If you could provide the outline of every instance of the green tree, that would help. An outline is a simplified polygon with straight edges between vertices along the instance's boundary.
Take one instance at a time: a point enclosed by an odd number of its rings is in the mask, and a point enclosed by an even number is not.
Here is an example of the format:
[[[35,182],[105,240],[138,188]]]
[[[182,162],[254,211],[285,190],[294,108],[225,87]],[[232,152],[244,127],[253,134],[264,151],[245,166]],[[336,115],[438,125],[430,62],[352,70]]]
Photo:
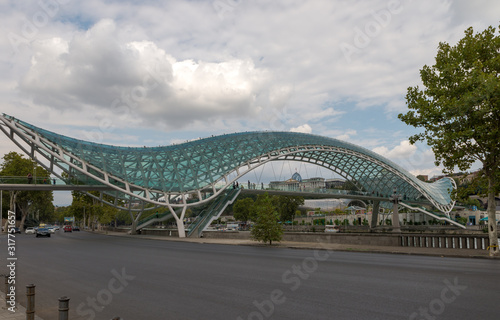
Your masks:
[[[253,210],[254,202],[252,198],[243,198],[245,199],[241,199],[237,200],[233,206],[233,210],[234,216],[235,219],[241,221],[247,221],[255,219],[255,216]]]
[[[65,206],[63,207],[57,207],[56,206],[54,216],[55,214],[55,221],[59,222],[60,224],[64,223],[64,217],[66,217],[71,216],[70,212],[70,208],[69,206]]]
[[[444,42],[439,44],[434,66],[424,66],[420,71],[421,79],[425,89],[421,91],[418,86],[408,88],[406,99],[410,112],[397,116],[405,123],[425,130],[410,137],[410,143],[426,140],[435,153],[436,165],[443,164],[445,173],[452,173],[455,167],[462,171],[466,171],[477,161],[481,162],[483,171],[488,187],[488,226],[490,245],[490,255],[499,255],[495,211],[495,190],[498,186],[498,173],[500,166],[500,39],[495,29],[491,26],[481,33],[474,34],[472,27],[467,29],[464,37],[454,47]]]
[[[256,214],[256,221],[255,225],[251,228],[251,235],[252,239],[266,243],[268,242],[271,245],[273,241],[281,241],[283,233],[282,225],[279,222],[279,215],[276,211],[271,198],[266,192],[264,195],[259,195],[254,205],[254,210]]]
[[[469,197],[472,195],[476,195],[482,197],[487,196],[488,190],[488,182],[483,172],[479,171],[472,179],[465,181],[458,181],[461,183],[457,183],[456,197],[462,204],[470,207],[475,206],[484,210],[482,205],[478,199],[473,199]],[[497,179],[496,177],[497,185],[495,190],[495,194],[499,194],[497,193],[500,192],[500,183],[498,183],[500,180],[500,169],[497,173]]]
[[[15,212],[15,205],[19,209],[21,218],[20,224],[20,228],[24,229],[24,225],[30,211],[34,215],[38,210],[38,214],[42,213],[41,217],[49,217],[53,214],[54,208],[52,204],[53,199],[53,195],[52,191],[42,191],[34,190],[32,191],[9,191],[10,199],[10,210]],[[49,180],[50,176],[50,172],[37,165],[35,161],[22,157],[24,156],[15,152],[11,152],[3,156],[3,162],[0,166],[0,176],[27,177],[28,173],[34,177],[35,183],[41,183],[45,180]],[[22,178],[22,182],[28,183],[28,179]]]
[[[277,211],[278,211],[281,221],[286,221],[293,220],[295,214],[299,206],[304,204],[304,198],[299,196],[273,196],[272,199]]]
[[[84,227],[86,226],[90,226],[94,231],[98,223],[103,224],[110,224],[118,216],[119,209],[110,206],[87,194],[76,191],[72,191],[73,200],[68,212],[72,216],[74,216],[76,220],[83,220]],[[107,195],[102,195],[103,200],[110,202],[114,202],[113,198]],[[100,195],[98,191],[89,191],[88,193],[100,198]]]

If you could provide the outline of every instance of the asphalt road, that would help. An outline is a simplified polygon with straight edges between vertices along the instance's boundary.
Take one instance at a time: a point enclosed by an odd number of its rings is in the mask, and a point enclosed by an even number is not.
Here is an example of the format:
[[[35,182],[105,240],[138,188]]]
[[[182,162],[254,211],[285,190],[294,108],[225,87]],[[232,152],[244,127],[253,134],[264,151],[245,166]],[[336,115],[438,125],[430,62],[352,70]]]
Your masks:
[[[207,319],[413,319],[498,319],[500,315],[500,260],[451,258],[276,248],[260,246],[237,246],[204,244],[116,237],[81,232],[65,233],[61,231],[49,238],[37,238],[33,235],[16,235],[17,264],[16,268],[17,300],[25,306],[25,285],[31,283],[36,284],[36,314],[46,320],[57,319],[58,297],[66,296],[70,297],[70,319],[109,319],[120,315],[124,320]],[[0,245],[0,273],[6,273],[7,255],[6,235],[2,235]]]

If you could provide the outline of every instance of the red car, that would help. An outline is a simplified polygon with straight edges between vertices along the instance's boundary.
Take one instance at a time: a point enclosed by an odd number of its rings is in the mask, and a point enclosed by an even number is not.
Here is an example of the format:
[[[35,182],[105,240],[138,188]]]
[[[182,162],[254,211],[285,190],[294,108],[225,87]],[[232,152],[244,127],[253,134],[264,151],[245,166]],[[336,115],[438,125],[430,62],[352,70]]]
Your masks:
[[[72,232],[72,226],[70,225],[65,225],[63,229],[65,233],[66,232]]]

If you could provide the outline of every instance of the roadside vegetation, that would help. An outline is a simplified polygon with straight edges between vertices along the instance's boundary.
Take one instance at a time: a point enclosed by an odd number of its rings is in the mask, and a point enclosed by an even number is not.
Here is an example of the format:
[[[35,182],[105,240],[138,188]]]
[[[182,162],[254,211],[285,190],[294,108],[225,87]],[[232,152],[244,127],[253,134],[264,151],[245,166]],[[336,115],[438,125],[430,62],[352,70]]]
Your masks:
[[[444,42],[440,43],[434,65],[430,66],[425,65],[420,71],[423,88],[417,86],[408,88],[406,100],[409,111],[398,116],[403,122],[423,130],[409,138],[410,142],[426,141],[436,156],[436,165],[443,164],[445,173],[450,174],[456,170],[467,171],[476,163],[480,163],[482,167],[478,183],[483,185],[484,193],[488,195],[488,229],[490,244],[490,256],[499,255],[495,197],[499,188],[500,154],[500,38],[498,30],[491,26],[479,33],[475,33],[472,27],[467,29],[463,38],[454,46]]]

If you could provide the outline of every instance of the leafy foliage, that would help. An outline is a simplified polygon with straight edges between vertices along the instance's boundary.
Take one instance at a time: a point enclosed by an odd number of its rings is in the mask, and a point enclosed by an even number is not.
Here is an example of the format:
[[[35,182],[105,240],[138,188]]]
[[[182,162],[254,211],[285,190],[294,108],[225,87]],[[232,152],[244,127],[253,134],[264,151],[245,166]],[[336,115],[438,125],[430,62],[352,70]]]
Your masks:
[[[495,222],[495,210],[494,195],[499,183],[500,157],[500,37],[492,26],[480,33],[474,34],[473,28],[466,29],[464,37],[454,47],[445,42],[439,44],[436,62],[433,66],[425,66],[420,70],[421,80],[426,89],[422,90],[417,86],[408,88],[406,99],[410,112],[397,116],[405,123],[424,130],[410,137],[410,142],[425,141],[432,147],[436,157],[436,165],[443,164],[445,172],[452,173],[457,166],[460,171],[466,171],[477,161],[482,162],[482,170],[487,181],[488,203],[490,250],[491,255],[498,254],[497,228]]]
[[[254,206],[254,202],[252,198],[242,198],[244,199],[237,200],[233,206],[233,211],[235,220],[246,221],[253,220],[256,218],[254,212],[253,208]]]
[[[52,221],[54,217],[53,195],[52,191],[10,191],[9,196],[15,203],[11,203],[11,209],[14,210],[12,205],[16,205],[21,215],[21,221],[20,226],[24,229],[24,223],[27,218],[29,213],[39,216],[40,220],[45,221]],[[12,176],[25,177],[30,173],[39,183],[50,178],[50,173],[42,167],[37,165],[35,161],[22,157],[24,156],[15,152],[11,152],[3,156],[3,162],[0,166],[0,176]],[[27,179],[25,183],[29,183]]]
[[[270,199],[275,210],[278,212],[280,221],[287,221],[292,220],[297,213],[299,206],[304,204],[304,198],[297,196],[283,196],[269,196]],[[254,222],[257,218],[255,209],[256,201],[249,197],[237,200],[233,206],[233,213],[236,220],[246,221],[253,220]]]
[[[426,140],[436,154],[436,165],[442,163],[448,171],[452,172],[456,165],[461,170],[467,170],[476,161],[481,161],[487,171],[498,170],[500,162],[500,103],[500,59],[499,55],[500,45],[500,37],[495,36],[495,29],[491,27],[481,33],[474,36],[472,28],[467,29],[464,38],[454,47],[446,43],[440,43],[435,66],[424,66],[420,72],[422,81],[426,89],[420,90],[418,86],[408,88],[406,99],[409,111],[406,115],[400,114],[398,117],[407,124],[423,128],[424,132],[411,136],[410,143]]]
[[[73,200],[68,212],[78,220],[84,220],[86,225],[91,225],[93,229],[94,229],[97,222],[104,224],[108,224],[115,220],[118,214],[119,210],[109,205],[105,204],[90,196],[81,192],[73,191],[72,194]],[[113,198],[107,195],[103,195],[103,199],[109,202],[113,202]],[[98,191],[89,191],[89,193],[97,197],[101,196]]]
[[[279,214],[281,221],[287,221],[292,220],[299,206],[304,204],[304,198],[299,196],[273,196],[272,200]]]
[[[259,195],[255,203],[254,208],[256,216],[256,222],[251,231],[251,235],[252,239],[266,243],[272,244],[273,241],[281,241],[283,233],[282,225],[279,222],[279,215],[276,211],[271,198],[267,193],[263,195]]]

